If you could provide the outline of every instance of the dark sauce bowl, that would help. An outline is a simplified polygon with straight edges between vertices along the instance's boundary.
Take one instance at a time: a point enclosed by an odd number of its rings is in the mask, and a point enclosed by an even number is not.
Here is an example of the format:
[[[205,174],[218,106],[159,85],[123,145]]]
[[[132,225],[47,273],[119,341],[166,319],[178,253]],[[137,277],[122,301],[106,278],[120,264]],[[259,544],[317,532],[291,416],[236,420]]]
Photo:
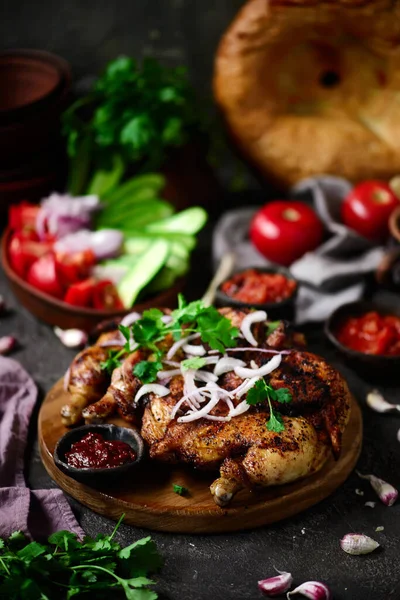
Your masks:
[[[220,285],[217,289],[215,299],[218,307],[229,306],[240,309],[244,308],[251,309],[263,310],[267,312],[268,320],[276,320],[280,319],[289,321],[293,321],[295,317],[295,304],[299,285],[297,281],[291,274],[289,270],[284,267],[275,266],[277,267],[250,267],[236,271],[224,281]],[[230,280],[232,276],[240,274],[251,269],[260,273],[275,274],[281,274],[287,279],[295,282],[296,286],[291,295],[287,298],[278,302],[258,303],[245,302],[234,298],[222,291],[222,286],[225,282]]]
[[[143,459],[144,455],[144,443],[142,437],[136,430],[109,424],[99,424],[95,425],[85,425],[69,431],[63,436],[58,441],[53,454],[55,464],[66,475],[80,482],[93,487],[101,487],[110,483],[124,482],[124,479],[130,475],[139,465]],[[67,463],[66,454],[71,448],[72,444],[79,441],[88,433],[98,433],[102,435],[104,439],[110,441],[115,440],[127,443],[132,449],[136,456],[135,460],[119,466],[107,468],[78,468],[71,466]]]
[[[359,317],[370,311],[375,311],[382,315],[392,315],[400,317],[400,302],[397,302],[392,305],[369,301],[357,301],[351,303],[345,304],[335,310],[327,320],[324,327],[325,333],[330,341],[336,348],[346,364],[369,381],[378,381],[398,378],[400,371],[400,356],[373,355],[354,350],[346,346],[339,341],[336,333],[343,322],[350,317]]]

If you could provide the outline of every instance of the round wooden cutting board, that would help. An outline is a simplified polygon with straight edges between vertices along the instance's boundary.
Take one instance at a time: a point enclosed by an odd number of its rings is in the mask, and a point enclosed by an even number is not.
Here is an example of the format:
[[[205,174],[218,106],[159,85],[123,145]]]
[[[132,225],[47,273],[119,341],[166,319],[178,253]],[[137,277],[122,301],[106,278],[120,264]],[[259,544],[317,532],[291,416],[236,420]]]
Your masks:
[[[63,385],[61,379],[48,393],[40,410],[38,424],[40,449],[43,462],[49,474],[64,491],[94,511],[116,520],[125,512],[125,523],[160,531],[199,533],[212,533],[246,529],[272,523],[299,513],[327,497],[343,483],[355,466],[361,449],[362,437],[362,419],[360,409],[356,401],[352,400],[350,420],[344,433],[341,457],[336,463],[332,457],[320,472],[304,480],[282,486],[255,492],[244,490],[238,493],[230,507],[222,509],[215,504],[208,488],[217,475],[201,473],[180,466],[162,465],[146,461],[141,468],[132,475],[132,480],[123,482],[118,486],[95,489],[79,483],[65,475],[55,466],[52,455],[57,441],[68,430],[61,424],[60,407],[68,401],[68,394],[63,391]],[[188,496],[180,496],[173,492],[173,484],[184,485],[189,491]],[[127,427],[127,423],[116,417],[109,421]]]

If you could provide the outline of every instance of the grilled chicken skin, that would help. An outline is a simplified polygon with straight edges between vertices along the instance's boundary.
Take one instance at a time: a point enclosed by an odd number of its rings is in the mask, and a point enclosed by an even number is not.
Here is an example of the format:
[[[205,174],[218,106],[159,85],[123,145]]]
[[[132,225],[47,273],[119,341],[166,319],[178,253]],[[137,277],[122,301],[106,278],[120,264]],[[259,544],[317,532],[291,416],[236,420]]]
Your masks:
[[[276,406],[284,415],[285,430],[278,433],[270,431],[265,427],[270,413],[266,408],[251,407],[246,413],[225,422],[212,421],[203,419],[182,424],[170,417],[172,409],[183,394],[183,378],[177,375],[170,381],[170,395],[162,397],[151,395],[143,415],[141,434],[149,446],[150,458],[170,463],[185,462],[199,469],[215,470],[220,468],[220,477],[211,485],[211,492],[217,504],[222,506],[230,502],[234,494],[243,487],[269,486],[287,483],[312,474],[321,468],[333,451],[336,457],[340,452],[341,435],[348,421],[350,406],[350,394],[344,379],[324,359],[309,352],[295,351],[283,357],[281,364],[266,380],[274,387],[288,387],[294,398],[290,404]],[[220,378],[219,385],[230,392],[243,381],[233,373],[229,373]],[[225,403],[220,402],[209,414],[214,415],[226,414],[227,410]],[[232,401],[236,406],[241,399]]]
[[[74,359],[70,367],[69,372],[68,391],[70,395],[69,403],[63,406],[61,410],[62,423],[67,426],[72,426],[77,424],[82,418],[82,411],[85,407],[101,398],[107,389],[109,383],[110,377],[107,372],[101,368],[101,363],[107,360],[110,349],[117,349],[119,346],[102,346],[103,343],[108,343],[116,338],[116,331],[103,334],[98,339],[95,345],[89,347],[80,352]]]
[[[229,350],[229,355],[240,359],[255,370],[271,360],[277,350],[282,351],[281,363],[264,379],[273,389],[288,388],[292,396],[291,402],[284,404],[272,402],[273,407],[281,413],[285,429],[280,432],[271,431],[265,426],[270,416],[267,402],[251,407],[244,413],[226,420],[229,410],[244,402],[245,396],[235,397],[234,391],[244,380],[232,371],[218,377],[218,388],[231,393],[229,402],[219,400],[207,417],[183,423],[178,420],[190,408],[186,403],[182,403],[176,415],[172,419],[172,411],[185,394],[185,384],[183,375],[175,375],[168,381],[161,382],[169,388],[169,394],[163,397],[151,394],[143,398],[145,406],[136,407],[134,399],[142,384],[132,371],[136,363],[150,358],[149,351],[137,350],[127,355],[110,376],[99,365],[107,358],[110,347],[93,346],[80,353],[72,364],[70,385],[71,403],[62,409],[64,421],[76,422],[83,416],[88,423],[100,422],[117,410],[126,420],[140,425],[142,436],[148,446],[150,459],[172,463],[184,462],[198,469],[219,471],[220,475],[209,488],[216,503],[223,506],[229,503],[237,492],[244,487],[263,487],[287,483],[310,475],[320,469],[331,455],[339,457],[342,434],[349,418],[350,406],[350,393],[341,375],[322,358],[304,350],[304,340],[283,322],[269,335],[265,323],[256,323],[251,328],[259,346],[250,348],[246,340],[239,337],[237,348]],[[220,311],[238,328],[248,312],[227,308]],[[165,352],[170,348],[174,340],[169,335],[161,343]],[[178,362],[186,358],[181,348],[172,359]],[[215,365],[209,365],[202,368],[211,372]],[[107,333],[110,339],[115,339],[115,332]],[[96,344],[105,342],[103,335]],[[199,388],[204,384],[195,382]],[[195,340],[191,344],[201,343]]]

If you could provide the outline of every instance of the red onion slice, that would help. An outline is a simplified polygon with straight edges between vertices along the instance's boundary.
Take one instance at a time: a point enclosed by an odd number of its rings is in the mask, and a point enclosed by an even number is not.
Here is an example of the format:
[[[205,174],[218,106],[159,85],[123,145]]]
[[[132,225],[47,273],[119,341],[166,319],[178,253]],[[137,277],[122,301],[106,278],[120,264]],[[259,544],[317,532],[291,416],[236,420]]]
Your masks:
[[[225,373],[233,371],[235,367],[240,366],[244,366],[247,364],[243,361],[232,357],[224,356],[218,361],[214,369],[214,374],[219,376]]]
[[[255,323],[266,321],[267,317],[267,312],[259,310],[261,311],[256,311],[248,314],[244,318],[240,326],[240,330],[247,341],[253,346],[258,346],[258,342],[254,337],[251,331],[251,326]]]
[[[72,253],[84,251],[89,249],[93,251],[97,259],[101,260],[103,259],[117,256],[121,250],[123,242],[123,235],[121,231],[113,229],[104,229],[94,232],[87,229],[80,229],[80,230],[65,236],[54,244],[54,249],[59,252]]]
[[[128,326],[128,327],[141,318],[141,314],[137,312],[132,312],[128,314],[121,320],[120,324],[124,326]]]
[[[256,377],[263,377],[269,374],[280,365],[282,358],[281,354],[277,354],[269,360],[266,364],[261,367],[257,369],[247,368],[238,366],[234,370],[235,374],[242,378],[258,376]]]
[[[205,355],[206,353],[206,349],[201,345],[197,345],[185,344],[183,347],[183,351],[187,354],[194,356],[198,356],[200,357]]]
[[[158,396],[162,397],[168,395],[171,391],[166,387],[159,384],[151,383],[153,384],[146,384],[141,387],[137,393],[134,399],[134,404],[137,404],[140,398],[145,395],[152,393]]]
[[[182,338],[174,343],[169,350],[166,356],[167,359],[171,359],[181,347],[185,345],[188,342],[201,336],[200,335],[199,333],[195,333],[188,336]]]

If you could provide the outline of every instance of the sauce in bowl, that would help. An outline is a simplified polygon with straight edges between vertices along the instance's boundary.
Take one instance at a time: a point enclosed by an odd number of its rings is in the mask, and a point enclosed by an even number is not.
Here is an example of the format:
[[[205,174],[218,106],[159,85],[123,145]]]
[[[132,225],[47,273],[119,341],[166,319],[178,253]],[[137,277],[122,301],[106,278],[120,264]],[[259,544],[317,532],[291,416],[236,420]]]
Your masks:
[[[350,349],[367,354],[387,356],[400,356],[400,317],[393,315],[382,315],[375,311],[370,311],[360,316],[354,317],[348,317],[341,323],[336,331],[336,336],[339,342]]]
[[[136,455],[130,445],[124,442],[117,440],[105,440],[101,434],[90,432],[79,441],[72,444],[71,448],[65,455],[68,465],[77,468],[86,469],[84,468],[100,469],[117,467],[136,460]]]
[[[221,286],[221,290],[228,296],[239,301],[252,304],[257,304],[278,303],[291,297],[296,289],[296,282],[286,277],[280,273],[268,273],[260,271],[256,269],[248,269],[235,275],[226,281]]]

